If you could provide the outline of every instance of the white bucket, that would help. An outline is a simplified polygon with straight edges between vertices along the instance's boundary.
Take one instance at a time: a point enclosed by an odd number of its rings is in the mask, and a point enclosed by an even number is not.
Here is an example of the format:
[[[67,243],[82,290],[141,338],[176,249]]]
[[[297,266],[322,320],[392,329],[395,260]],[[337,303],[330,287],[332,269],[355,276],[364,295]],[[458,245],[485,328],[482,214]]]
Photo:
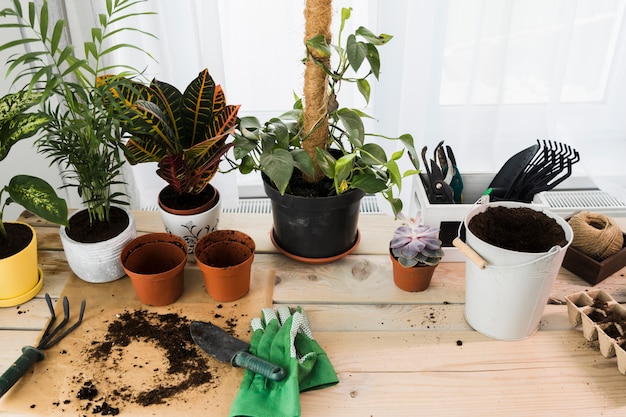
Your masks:
[[[564,219],[546,210],[527,204],[516,202],[497,202],[474,206],[463,221],[466,231],[466,244],[485,260],[486,267],[482,268],[468,259],[466,263],[466,294],[465,317],[470,326],[484,335],[501,340],[517,340],[527,338],[537,331],[546,304],[562,263],[565,254],[573,238],[573,231]],[[563,228],[567,242],[565,247],[555,246],[547,252],[539,253],[520,252],[499,248],[480,240],[469,231],[468,224],[473,217],[493,206],[503,206],[511,208],[526,207],[539,211],[554,219]]]

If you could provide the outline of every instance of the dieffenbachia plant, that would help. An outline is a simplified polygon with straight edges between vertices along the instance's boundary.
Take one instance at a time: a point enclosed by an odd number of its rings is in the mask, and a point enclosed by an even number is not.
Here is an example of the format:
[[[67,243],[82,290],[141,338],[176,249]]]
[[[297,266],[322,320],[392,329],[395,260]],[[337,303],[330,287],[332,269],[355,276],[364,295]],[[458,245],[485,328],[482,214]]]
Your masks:
[[[32,213],[52,222],[67,225],[67,218],[68,212],[65,200],[57,196],[53,187],[44,180],[30,175],[17,175],[12,178],[7,185],[0,189],[0,244],[8,238],[2,222],[4,211],[7,205],[13,202],[21,205]],[[24,91],[6,95],[0,99],[0,161],[6,158],[12,146],[19,141],[33,136],[50,121],[49,116],[42,112],[26,113],[27,110],[39,103],[41,94]],[[8,198],[2,202],[2,197],[5,192],[8,193]]]

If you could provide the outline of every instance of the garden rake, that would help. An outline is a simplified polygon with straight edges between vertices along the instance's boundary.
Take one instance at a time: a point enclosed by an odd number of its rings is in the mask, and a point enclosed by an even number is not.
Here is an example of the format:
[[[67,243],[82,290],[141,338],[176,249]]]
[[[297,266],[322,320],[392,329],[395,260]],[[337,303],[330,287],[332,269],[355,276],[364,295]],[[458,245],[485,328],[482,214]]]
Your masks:
[[[22,349],[22,354],[0,378],[0,398],[27,372],[34,363],[43,360],[45,356],[42,351],[52,347],[80,325],[83,319],[86,301],[82,300],[79,317],[76,323],[64,330],[63,329],[69,321],[70,315],[69,302],[66,296],[62,299],[64,314],[63,321],[53,328],[56,317],[50,296],[46,292],[45,297],[51,316],[48,324],[36,348],[31,346],[24,346]]]

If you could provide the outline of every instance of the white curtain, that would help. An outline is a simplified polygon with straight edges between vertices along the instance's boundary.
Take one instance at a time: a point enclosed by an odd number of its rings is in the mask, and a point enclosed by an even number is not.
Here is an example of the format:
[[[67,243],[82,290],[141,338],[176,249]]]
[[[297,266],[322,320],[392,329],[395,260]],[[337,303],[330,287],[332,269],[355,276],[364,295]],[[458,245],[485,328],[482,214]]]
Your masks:
[[[626,102],[625,53],[624,1],[562,0],[477,0],[419,1],[390,1],[393,6],[379,9],[381,24],[396,34],[391,59],[394,73],[384,79],[385,99],[377,101],[377,116],[391,127],[396,124],[401,131],[410,131],[418,141],[432,149],[439,140],[445,140],[455,151],[460,168],[466,172],[496,172],[509,157],[540,139],[551,139],[570,144],[581,153],[581,162],[575,166],[575,174],[591,176],[597,184],[626,201],[625,183],[626,173],[622,159],[626,152],[626,126],[624,112]]]
[[[575,171],[590,176],[625,200],[624,181],[626,174],[622,158],[626,153],[626,81],[625,0],[334,0],[336,28],[341,7],[354,7],[352,24],[395,36],[388,46],[381,48],[382,74],[365,111],[377,120],[369,125],[371,131],[388,135],[412,133],[418,149],[427,144],[430,150],[442,139],[454,149],[461,171],[495,173],[510,156],[544,138],[572,144],[582,155]],[[119,61],[145,68],[147,78],[157,77],[182,89],[205,66],[225,90],[228,103],[242,104],[240,115],[256,115],[261,121],[291,108],[294,93],[300,94],[302,73],[303,0],[175,0],[143,3],[158,14],[141,19],[139,27],[158,36],[158,41],[139,37],[123,40],[147,49],[158,62],[147,61],[132,54],[118,56]],[[103,0],[65,0],[74,42],[87,34],[95,12],[103,7]],[[152,166],[138,166],[128,173],[139,194],[135,208],[151,206],[161,185]],[[217,184],[232,204],[240,196],[263,195],[258,176],[218,175]],[[357,95],[347,94],[341,105],[364,106]],[[404,189],[403,199],[410,200],[410,182]]]

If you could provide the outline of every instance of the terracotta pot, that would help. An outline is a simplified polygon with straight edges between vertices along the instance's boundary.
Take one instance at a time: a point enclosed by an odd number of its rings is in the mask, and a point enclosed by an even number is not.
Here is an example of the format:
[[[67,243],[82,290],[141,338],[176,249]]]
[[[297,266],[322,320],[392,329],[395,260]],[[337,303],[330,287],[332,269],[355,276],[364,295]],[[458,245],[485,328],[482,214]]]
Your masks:
[[[88,243],[79,242],[69,237],[65,226],[60,226],[60,235],[65,255],[68,263],[73,272],[84,281],[92,283],[104,283],[116,280],[124,276],[124,270],[120,262],[120,254],[124,246],[136,236],[136,227],[134,219],[130,211],[124,208],[118,207],[125,212],[129,220],[128,225],[124,231],[118,235],[108,240],[100,242]],[[76,211],[70,218],[80,212]]]
[[[167,233],[150,233],[136,238],[127,244],[122,251],[120,258],[125,271],[130,278],[136,293],[142,303],[154,306],[163,306],[173,303],[182,295],[184,288],[184,268],[187,261],[187,245],[181,237]]]
[[[392,262],[394,282],[397,287],[408,292],[418,292],[426,290],[429,287],[434,271],[438,265],[426,266],[428,265],[409,267],[403,267],[391,253],[390,256]]]
[[[194,254],[198,265],[203,273],[206,288],[209,295],[217,301],[228,302],[236,300],[242,297],[249,291],[250,283],[251,266],[254,258],[255,244],[251,237],[242,232],[231,230],[217,230],[206,235],[199,240],[195,248]]]
[[[159,194],[159,213],[164,226],[167,232],[180,236],[185,240],[188,246],[188,253],[192,254],[197,241],[203,236],[217,229],[221,211],[221,199],[217,189],[209,185],[214,192],[214,198],[210,201],[200,207],[187,210],[175,209],[166,206],[161,200],[161,194],[165,189]]]
[[[6,258],[0,259],[0,307],[9,307],[21,304],[31,299],[39,292],[42,287],[43,281],[42,270],[38,267],[37,248],[37,243],[35,231],[30,225],[19,222],[11,222],[30,229],[32,233],[32,237],[30,242],[24,249],[17,253]]]

